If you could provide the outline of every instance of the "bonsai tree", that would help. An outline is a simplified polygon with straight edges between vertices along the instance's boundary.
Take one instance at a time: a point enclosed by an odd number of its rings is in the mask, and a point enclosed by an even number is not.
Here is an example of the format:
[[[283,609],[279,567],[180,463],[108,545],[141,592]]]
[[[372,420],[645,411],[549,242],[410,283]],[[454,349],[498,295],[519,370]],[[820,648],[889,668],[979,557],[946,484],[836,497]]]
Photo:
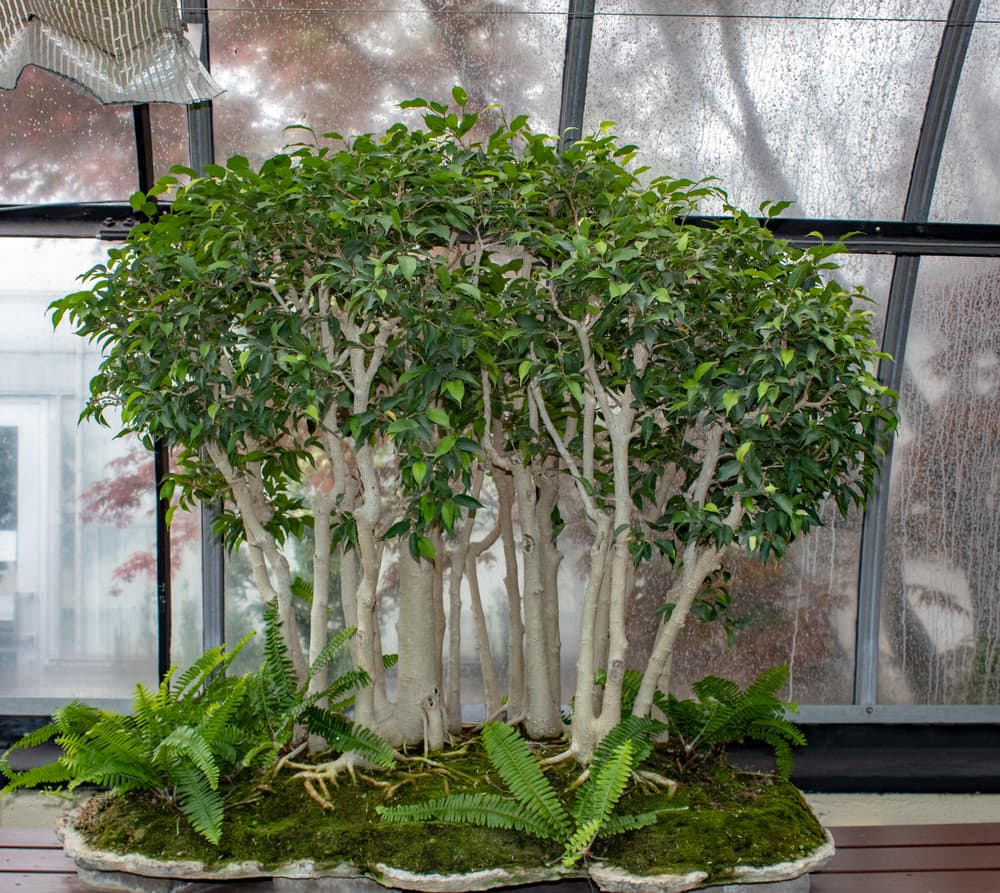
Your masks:
[[[257,171],[239,156],[203,174],[179,168],[132,204],[149,218],[87,276],[88,288],[54,303],[55,323],[65,318],[106,350],[84,415],[101,420],[107,406],[120,406],[122,430],[182,449],[165,489],[185,501],[224,496],[230,509],[221,521],[230,546],[245,542],[261,599],[276,603],[300,677],[326,644],[331,597],[341,601],[354,661],[374,682],[357,693],[354,717],[396,745],[418,743],[435,750],[460,722],[459,650],[463,584],[468,586],[489,718],[502,711],[535,738],[562,736],[558,572],[563,518],[583,513],[589,532],[568,755],[585,763],[622,715],[622,686],[630,655],[625,616],[637,565],[662,555],[674,573],[667,597],[650,618],[659,627],[631,712],[649,715],[657,688],[667,691],[676,637],[730,548],[768,558],[820,522],[819,506],[831,496],[843,512],[869,493],[884,437],[895,423],[890,396],[871,373],[878,354],[860,295],[827,276],[839,244],[792,249],[708,182],[642,178],[632,148],[604,130],[560,152],[555,138],[530,131],[525,119],[470,111],[459,87],[452,107],[418,99],[403,105],[423,110],[424,130],[394,124],[382,137],[330,135],[271,158]],[[502,549],[509,629],[505,687],[490,649],[476,568],[496,541]],[[290,620],[296,579],[282,546],[312,528],[311,630],[301,643]],[[387,692],[379,612],[389,568],[398,603],[399,652],[394,700]],[[707,225],[687,221],[703,199],[722,206],[726,215]],[[173,204],[161,214],[155,198],[170,190]],[[339,592],[329,591],[332,565],[339,565]]]

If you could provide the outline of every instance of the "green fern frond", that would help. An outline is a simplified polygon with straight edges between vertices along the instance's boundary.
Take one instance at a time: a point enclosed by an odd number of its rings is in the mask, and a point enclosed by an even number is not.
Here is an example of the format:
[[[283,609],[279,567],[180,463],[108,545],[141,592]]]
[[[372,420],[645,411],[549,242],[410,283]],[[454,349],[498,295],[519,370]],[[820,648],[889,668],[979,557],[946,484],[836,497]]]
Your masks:
[[[249,680],[245,677],[241,677],[232,684],[221,701],[210,701],[206,707],[204,714],[198,724],[199,733],[210,746],[214,747],[215,743],[224,740],[232,741],[227,735],[231,728],[231,723],[243,706],[249,686]]]
[[[764,670],[747,688],[746,694],[751,697],[759,695],[775,695],[787,685],[790,677],[790,667],[786,664],[782,664]]]
[[[59,787],[66,786],[72,779],[72,773],[62,760],[58,759],[50,763],[24,771],[13,770],[5,763],[2,767],[4,774],[9,780],[2,790],[3,795],[17,790],[44,785]]]
[[[573,817],[578,824],[587,824],[596,820],[598,828],[611,815],[629,780],[637,762],[635,742],[628,738],[623,741],[596,767],[592,762],[590,774],[578,793],[573,812]]]
[[[534,813],[525,809],[522,803],[496,794],[484,793],[461,793],[420,803],[394,807],[377,806],[376,809],[382,820],[390,823],[434,821],[455,824],[470,824],[488,828],[517,830],[537,837],[559,841],[559,837],[553,836],[551,827]]]
[[[311,679],[340,654],[346,644],[357,632],[357,627],[350,627],[340,632],[330,639],[313,661],[308,671],[305,683],[307,686]]]
[[[489,758],[510,790],[526,809],[538,816],[539,820],[548,826],[553,839],[563,839],[570,831],[570,819],[565,809],[559,801],[551,784],[541,771],[526,743],[513,728],[501,723],[487,723],[482,729],[482,739]]]
[[[394,765],[393,752],[388,743],[366,727],[352,722],[341,716],[314,706],[308,708],[303,714],[310,731],[323,737],[331,748],[337,752],[356,752],[374,765],[388,768]]]
[[[9,764],[9,756],[18,750],[30,748],[46,743],[61,731],[59,724],[54,722],[45,725],[27,734],[5,751],[0,758],[0,772],[10,781],[3,789],[2,793],[8,793],[19,788],[30,787],[39,782],[32,782],[28,780],[29,773],[13,769]]]
[[[654,739],[667,728],[666,724],[650,717],[640,717],[628,715],[604,737],[595,749],[591,762],[592,770],[609,758],[624,741],[632,741],[635,748],[635,764],[643,763],[652,753]]]
[[[329,698],[331,701],[340,699],[348,692],[371,685],[371,678],[367,672],[362,669],[356,668],[346,672],[334,680],[323,693],[323,697]],[[336,709],[331,706],[331,710]]]
[[[173,780],[173,769],[178,765],[186,765],[185,761],[190,761],[205,777],[211,788],[216,789],[219,782],[220,770],[214,754],[208,744],[196,728],[189,726],[182,726],[175,729],[158,745],[153,754],[153,760],[162,767],[165,774]]]
[[[382,663],[385,670],[393,669],[398,663],[399,655],[395,653],[390,654],[386,654],[382,656]]]
[[[172,772],[175,779],[177,802],[182,812],[194,830],[216,846],[219,844],[224,813],[223,799],[218,790],[211,787],[206,777],[195,766],[183,759],[179,759]]]
[[[133,699],[133,717],[139,731],[147,745],[151,748],[163,737],[163,712],[156,708],[154,701],[155,696],[142,683],[137,683]]]
[[[647,827],[657,823],[661,814],[667,812],[682,811],[689,808],[683,805],[683,807],[669,808],[640,813],[633,813],[610,817],[603,823],[598,836],[602,838],[614,836]]]
[[[178,679],[171,692],[171,700],[179,701],[201,688],[210,677],[226,663],[225,645],[218,645],[206,651],[189,667],[182,674]]]
[[[692,691],[701,702],[717,701],[721,704],[731,705],[739,701],[744,693],[736,682],[715,676],[708,676],[692,684]]]
[[[579,825],[565,843],[564,850],[561,860],[562,865],[567,868],[571,867],[588,852],[591,845],[596,837],[601,825],[600,819],[593,819]]]
[[[265,626],[263,652],[264,657],[261,672],[262,678],[266,685],[266,694],[271,710],[283,711],[289,709],[294,702],[299,683],[295,669],[282,633],[282,624],[276,602],[272,601],[267,604],[264,614]]]
[[[699,748],[708,751],[748,740],[756,740],[768,744],[774,749],[779,771],[787,777],[792,767],[792,747],[806,744],[804,733],[786,718],[786,711],[796,709],[796,705],[784,702],[776,695],[787,683],[789,674],[788,667],[783,665],[764,670],[744,691],[733,681],[710,676],[691,686],[698,700],[681,701],[670,695],[666,711],[671,732],[679,737],[690,752],[696,753]]]

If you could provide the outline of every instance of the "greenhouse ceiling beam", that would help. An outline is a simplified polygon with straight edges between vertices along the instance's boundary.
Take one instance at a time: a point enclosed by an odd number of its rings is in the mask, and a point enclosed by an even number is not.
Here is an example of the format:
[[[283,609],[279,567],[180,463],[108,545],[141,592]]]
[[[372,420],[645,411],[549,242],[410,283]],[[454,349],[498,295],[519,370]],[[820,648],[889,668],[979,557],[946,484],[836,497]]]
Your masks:
[[[928,219],[942,153],[967,51],[979,8],[979,0],[953,0],[943,32],[915,154],[903,216],[904,224],[923,226]],[[854,688],[854,702],[870,712],[876,705],[879,661],[879,628],[890,492],[892,452],[891,446],[876,478],[873,498],[869,501],[862,523]],[[879,380],[898,393],[902,383],[906,342],[919,272],[919,255],[899,255],[896,259],[887,302],[883,349],[893,357],[893,361],[881,361],[878,372]]]

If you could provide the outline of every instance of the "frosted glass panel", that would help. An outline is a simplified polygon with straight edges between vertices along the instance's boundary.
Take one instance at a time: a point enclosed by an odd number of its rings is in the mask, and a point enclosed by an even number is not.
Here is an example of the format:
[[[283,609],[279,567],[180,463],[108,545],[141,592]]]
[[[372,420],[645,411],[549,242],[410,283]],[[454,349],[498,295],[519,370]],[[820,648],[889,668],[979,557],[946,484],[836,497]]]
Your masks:
[[[1000,703],[1000,365],[1000,261],[923,260],[907,346],[901,396],[901,425],[893,458],[890,515],[884,577],[879,698],[887,703]]]
[[[258,5],[243,1],[212,4],[220,7],[211,13],[213,77],[228,91],[215,100],[217,155],[222,158],[239,151],[257,161],[304,137],[301,133],[282,133],[289,124],[308,124],[318,133],[337,131],[347,136],[360,132],[380,132],[397,119],[420,124],[418,114],[401,115],[398,102],[416,96],[450,102],[452,85],[460,84],[467,90],[473,110],[498,101],[513,115],[528,113],[536,129],[557,130],[565,38],[566,4],[561,0],[436,3],[413,0],[385,5],[356,0],[320,0],[275,12],[262,11]]]
[[[1000,157],[996,148],[1000,140],[1000,82],[996,75],[997,60],[1000,55],[1000,13],[994,4],[992,11],[981,7],[980,19],[992,19],[993,23],[977,23],[972,35],[943,151],[931,209],[932,220],[996,223],[1000,219]]]
[[[920,21],[925,17],[944,17],[949,5],[943,0],[907,3],[708,2],[661,2],[657,0],[607,0],[596,19],[586,112],[586,128],[591,131],[603,119],[617,122],[618,130],[645,150],[640,158],[658,174],[695,178],[716,175],[738,205],[754,211],[764,199],[794,200],[790,215],[849,218],[889,218],[900,217],[942,29],[941,21]]]
[[[156,681],[155,582],[150,576],[155,540],[152,461],[133,441],[112,439],[112,432],[93,424],[76,425],[98,357],[91,347],[65,327],[54,333],[45,312],[48,302],[74,288],[74,276],[101,260],[104,247],[92,242],[0,239],[0,255],[5,273],[0,295],[4,324],[0,337],[0,609],[0,714],[43,713],[35,699],[129,698],[135,681]]]

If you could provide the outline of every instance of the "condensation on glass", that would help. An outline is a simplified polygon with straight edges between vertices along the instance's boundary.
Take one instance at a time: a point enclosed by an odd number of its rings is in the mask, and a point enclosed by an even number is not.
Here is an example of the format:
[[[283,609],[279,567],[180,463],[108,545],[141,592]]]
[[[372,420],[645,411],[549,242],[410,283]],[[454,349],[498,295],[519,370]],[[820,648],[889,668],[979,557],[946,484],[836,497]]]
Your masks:
[[[996,562],[1000,548],[1000,262],[959,259],[923,259],[908,337],[901,391],[901,424],[893,455],[890,506],[882,599],[879,701],[897,704],[1000,703],[1000,602]]]
[[[24,71],[15,90],[0,90],[0,117],[5,122],[0,157],[0,202],[31,203],[125,200],[137,189],[135,134],[131,107],[100,105],[94,98],[54,75],[31,66]],[[186,124],[183,106],[155,105],[151,114],[156,148],[154,160],[158,173],[164,173],[170,165],[186,162]]]
[[[643,160],[657,174],[688,178],[719,177],[735,205],[754,211],[763,200],[793,200],[789,215],[871,219],[900,217],[948,4],[945,0],[914,2],[805,3],[789,0],[695,3],[652,0],[611,0],[601,5],[595,24],[585,129],[592,130],[603,120],[616,121],[618,132],[641,147]]]
[[[983,4],[978,15],[983,21],[975,26],[971,37],[945,142],[931,208],[932,220],[968,223],[995,223],[1000,217],[1000,153],[996,150],[1000,142],[1000,81],[997,77],[997,60],[1000,56],[1000,7]]]
[[[311,139],[305,131],[284,131],[288,125],[308,125],[319,135],[333,131],[349,136],[360,132],[382,132],[398,119],[418,127],[419,113],[401,113],[398,103],[417,96],[451,104],[451,87],[461,85],[469,95],[469,108],[477,111],[491,103],[500,103],[511,117],[528,113],[534,129],[551,132],[557,130],[566,26],[565,0],[434,3],[414,0],[386,5],[357,0],[319,0],[269,13],[251,2],[210,2],[212,37],[212,73],[225,92],[214,103],[217,156],[221,159],[238,152],[257,162],[290,144]],[[488,125],[473,133],[486,136],[492,128]]]
[[[93,423],[77,424],[98,359],[94,349],[65,325],[54,333],[45,309],[52,300],[76,288],[75,277],[102,259],[105,247],[89,241],[0,239],[0,255],[5,273],[0,292],[4,322],[0,338],[0,714],[46,714],[53,699],[129,699],[135,681],[156,682],[155,569],[152,462],[133,440],[113,440],[113,432]]]

